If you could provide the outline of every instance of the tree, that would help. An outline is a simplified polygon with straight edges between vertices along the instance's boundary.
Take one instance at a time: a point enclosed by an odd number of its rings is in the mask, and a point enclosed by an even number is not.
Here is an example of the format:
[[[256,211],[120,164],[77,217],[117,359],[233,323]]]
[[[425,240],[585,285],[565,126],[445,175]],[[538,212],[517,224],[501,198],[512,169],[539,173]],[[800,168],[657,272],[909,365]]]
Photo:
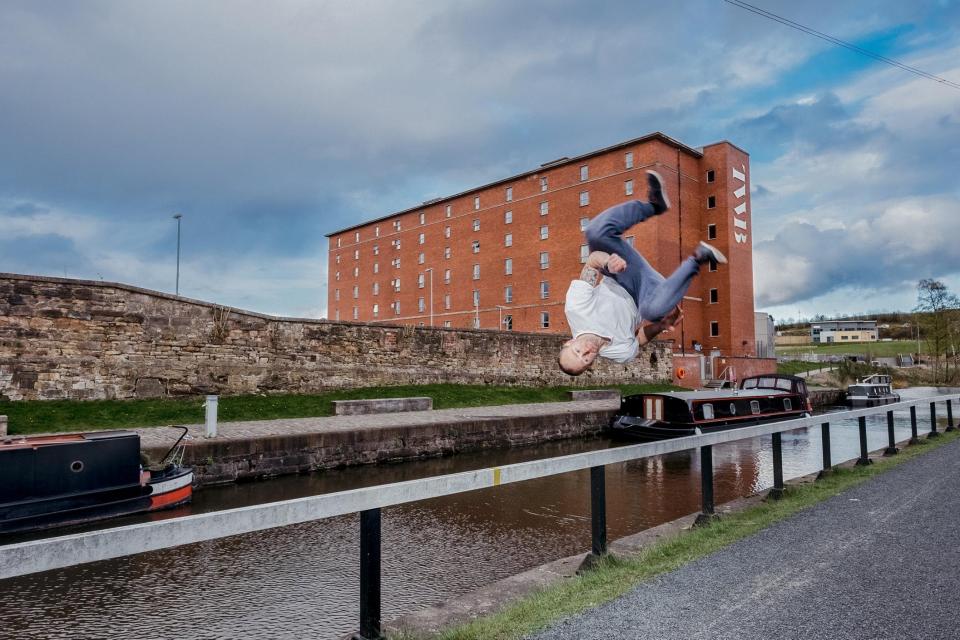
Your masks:
[[[917,284],[918,302],[914,312],[923,312],[917,320],[924,332],[928,350],[933,359],[934,382],[950,380],[950,358],[955,355],[955,347],[953,341],[955,318],[960,301],[942,282],[932,279],[923,279]],[[941,356],[945,356],[945,367],[941,370]]]

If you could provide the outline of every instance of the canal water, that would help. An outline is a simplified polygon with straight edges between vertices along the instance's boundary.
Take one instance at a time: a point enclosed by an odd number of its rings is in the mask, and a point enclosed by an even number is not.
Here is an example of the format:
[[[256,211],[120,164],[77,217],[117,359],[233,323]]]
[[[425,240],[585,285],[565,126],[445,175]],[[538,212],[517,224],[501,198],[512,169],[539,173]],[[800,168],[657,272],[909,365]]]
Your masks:
[[[34,639],[85,638],[337,638],[357,628],[359,588],[359,517],[352,515],[13,579],[0,582],[0,638]],[[429,606],[538,565],[587,550],[590,544],[588,470],[385,509],[383,513],[383,612],[386,619]],[[197,492],[192,506],[164,514],[164,518],[343,490],[616,446],[600,438],[461,455],[394,465],[352,468],[207,489]],[[699,454],[693,451],[607,466],[608,536],[613,540],[699,510]],[[714,447],[715,491],[718,504],[772,487],[771,442],[768,437]],[[820,428],[783,434],[784,474],[789,479],[819,470],[821,463]],[[834,463],[859,456],[857,421],[830,422]],[[869,449],[886,446],[886,421],[882,415],[867,420]],[[909,412],[897,412],[896,435],[899,442],[910,437]],[[918,411],[920,433],[929,431],[928,411]],[[904,399],[932,395],[934,389],[911,389]],[[131,517],[110,525],[142,521]]]

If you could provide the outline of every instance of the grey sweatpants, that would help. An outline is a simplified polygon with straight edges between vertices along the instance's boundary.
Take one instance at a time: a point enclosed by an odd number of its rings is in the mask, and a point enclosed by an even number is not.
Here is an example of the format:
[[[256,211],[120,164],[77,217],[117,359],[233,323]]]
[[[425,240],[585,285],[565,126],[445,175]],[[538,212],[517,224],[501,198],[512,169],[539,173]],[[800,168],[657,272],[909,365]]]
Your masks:
[[[653,207],[649,203],[635,200],[617,205],[606,210],[588,224],[585,233],[590,251],[600,251],[617,254],[627,262],[626,268],[622,273],[609,274],[604,271],[605,277],[611,277],[634,297],[642,319],[650,321],[659,321],[680,303],[693,278],[699,271],[699,265],[693,257],[687,257],[667,279],[652,268],[643,256],[621,237],[624,231],[654,215]]]

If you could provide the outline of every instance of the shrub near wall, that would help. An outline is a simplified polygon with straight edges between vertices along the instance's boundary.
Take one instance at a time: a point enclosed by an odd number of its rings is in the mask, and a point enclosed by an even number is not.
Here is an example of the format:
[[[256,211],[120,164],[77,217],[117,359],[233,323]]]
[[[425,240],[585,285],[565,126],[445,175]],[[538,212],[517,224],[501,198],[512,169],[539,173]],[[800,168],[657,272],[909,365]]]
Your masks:
[[[0,397],[12,400],[134,398],[200,394],[307,393],[339,388],[434,382],[590,386],[670,380],[672,355],[665,342],[649,347],[629,366],[603,364],[594,371],[571,379],[557,369],[556,354],[565,338],[560,335],[432,328],[402,327],[273,317],[114,283],[7,274],[0,274]]]

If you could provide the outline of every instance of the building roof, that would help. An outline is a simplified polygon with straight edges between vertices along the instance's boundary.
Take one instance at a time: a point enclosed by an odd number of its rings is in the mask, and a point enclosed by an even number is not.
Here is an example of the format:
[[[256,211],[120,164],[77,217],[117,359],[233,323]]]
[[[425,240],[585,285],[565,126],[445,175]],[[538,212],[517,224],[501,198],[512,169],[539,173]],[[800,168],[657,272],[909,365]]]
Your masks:
[[[535,169],[501,179],[448,196],[431,199],[409,208],[325,234],[328,238],[338,234],[354,230],[375,223],[391,219],[397,216],[413,212],[422,208],[458,198],[502,184],[519,180],[538,173],[548,168],[553,168],[571,164],[624,147],[640,143],[656,140],[685,152],[697,158],[701,158],[703,154],[701,150],[690,147],[660,132],[654,132],[643,136],[625,141],[570,158],[562,158],[544,163]],[[704,146],[713,146],[719,144],[731,144],[726,141],[721,141]]]

